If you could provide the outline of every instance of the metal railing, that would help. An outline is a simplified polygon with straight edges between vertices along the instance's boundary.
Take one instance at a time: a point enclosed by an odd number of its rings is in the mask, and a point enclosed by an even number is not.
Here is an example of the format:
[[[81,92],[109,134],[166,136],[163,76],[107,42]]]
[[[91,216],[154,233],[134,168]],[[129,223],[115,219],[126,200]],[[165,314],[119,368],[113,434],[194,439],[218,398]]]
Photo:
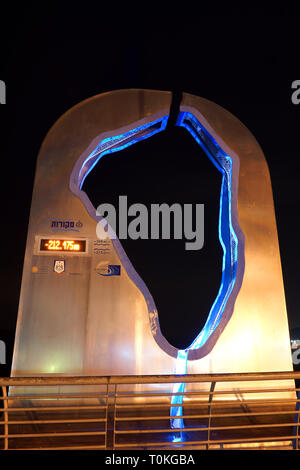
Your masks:
[[[299,388],[295,385],[300,379],[300,372],[263,373],[188,375],[77,377],[59,376],[12,378],[0,378],[2,393],[0,399],[0,450],[20,449],[210,449],[300,449]],[[185,391],[174,393],[174,384],[185,383]],[[179,406],[171,398],[179,394],[183,399]],[[176,420],[171,412],[172,407],[176,407]]]

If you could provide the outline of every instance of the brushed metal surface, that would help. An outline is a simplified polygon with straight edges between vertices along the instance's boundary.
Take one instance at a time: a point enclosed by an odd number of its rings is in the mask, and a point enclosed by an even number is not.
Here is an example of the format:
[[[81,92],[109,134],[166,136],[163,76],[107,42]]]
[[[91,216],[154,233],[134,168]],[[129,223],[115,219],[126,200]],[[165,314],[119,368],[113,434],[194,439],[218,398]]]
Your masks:
[[[25,257],[12,370],[12,376],[36,376],[52,374],[79,375],[171,374],[175,371],[176,351],[167,352],[154,340],[151,314],[158,315],[147,304],[143,293],[128,274],[122,258],[112,242],[108,240],[107,251],[101,254],[95,252],[97,221],[92,207],[87,210],[83,201],[72,192],[69,185],[70,176],[78,160],[96,140],[110,133],[132,128],[135,123],[141,124],[153,121],[153,117],[168,116],[172,95],[168,92],[145,90],[120,90],[96,96],[82,102],[65,113],[50,130],[41,147],[37,164]],[[237,207],[231,216],[236,218],[245,237],[244,257],[245,261],[242,285],[236,300],[232,317],[219,331],[220,335],[211,351],[209,342],[201,360],[194,351],[188,361],[188,373],[250,372],[292,370],[287,318],[271,183],[266,161],[260,147],[252,135],[240,121],[218,105],[202,98],[184,93],[180,109],[194,114],[224,150],[240,164],[236,175]],[[40,235],[50,237],[63,237],[65,233],[51,231],[51,220],[73,220],[82,224],[78,232],[66,232],[66,238],[86,238],[90,241],[88,254],[76,255],[69,253],[38,256],[34,254],[35,236]],[[98,264],[121,264],[121,276],[103,277],[97,273]],[[51,270],[51,263],[62,258],[66,261],[66,273],[58,274]]]

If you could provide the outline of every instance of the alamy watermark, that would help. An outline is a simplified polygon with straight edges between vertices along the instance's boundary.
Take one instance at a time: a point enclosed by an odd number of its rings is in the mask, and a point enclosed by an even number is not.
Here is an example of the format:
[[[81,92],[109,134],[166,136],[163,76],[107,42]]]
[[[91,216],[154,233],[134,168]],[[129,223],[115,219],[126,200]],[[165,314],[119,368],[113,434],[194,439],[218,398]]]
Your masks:
[[[296,105],[300,104],[300,80],[294,80],[292,83],[291,88],[296,91],[294,91],[291,96],[292,103]]]
[[[292,356],[292,360],[294,365],[299,365],[300,363],[300,346],[299,348],[294,351],[293,350]]]
[[[2,80],[0,80],[0,104],[6,104],[6,86],[4,81]]]
[[[5,363],[6,365],[6,345],[4,341],[2,340],[0,340],[0,364],[4,365]]]
[[[99,239],[106,238],[108,234],[111,239],[125,239],[129,238],[134,240],[141,239],[162,239],[167,240],[172,238],[177,239],[185,239],[185,250],[200,250],[204,244],[204,204],[185,204],[173,203],[171,206],[166,203],[156,204],[151,204],[150,213],[147,207],[141,203],[134,203],[128,207],[127,200],[127,195],[119,196],[119,203],[118,212],[112,204],[104,203],[98,206],[97,211],[97,215],[104,218],[98,222],[96,231]],[[117,212],[118,214],[118,235],[117,232]],[[131,220],[127,223],[130,216]]]

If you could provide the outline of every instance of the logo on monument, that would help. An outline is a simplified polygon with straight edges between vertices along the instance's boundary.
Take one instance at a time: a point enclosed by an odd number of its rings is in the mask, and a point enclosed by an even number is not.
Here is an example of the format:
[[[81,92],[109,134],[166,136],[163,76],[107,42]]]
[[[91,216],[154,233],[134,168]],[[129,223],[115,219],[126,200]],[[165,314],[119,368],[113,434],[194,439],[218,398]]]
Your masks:
[[[74,220],[51,220],[50,223],[51,227],[53,231],[74,231],[78,232],[83,226],[83,224],[79,219],[76,223]]]
[[[65,270],[65,260],[55,260],[54,263],[54,272],[58,273],[59,274],[63,273]]]
[[[121,272],[121,266],[119,265],[111,265],[104,262],[100,262],[95,269],[96,273],[102,276],[120,276]]]

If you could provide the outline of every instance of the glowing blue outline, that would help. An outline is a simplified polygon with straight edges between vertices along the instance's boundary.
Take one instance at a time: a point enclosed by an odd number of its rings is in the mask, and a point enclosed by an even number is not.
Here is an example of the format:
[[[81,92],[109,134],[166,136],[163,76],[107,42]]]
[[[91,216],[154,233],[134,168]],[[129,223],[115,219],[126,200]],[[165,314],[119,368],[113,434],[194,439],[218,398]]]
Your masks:
[[[82,165],[78,174],[79,181],[78,185],[81,190],[83,185],[85,179],[95,166],[102,157],[107,154],[114,153],[118,151],[122,150],[136,143],[152,136],[159,132],[163,131],[166,127],[169,115],[162,118],[129,131],[123,134],[111,137],[108,137],[102,140],[85,160]],[[154,126],[159,123],[161,123],[161,125],[158,129],[154,129],[153,131],[141,136],[115,148],[106,148],[112,146],[119,142],[121,142],[138,133]],[[84,167],[89,161],[98,156],[91,164],[87,166],[87,169],[84,174],[80,176],[82,171]]]
[[[205,324],[200,332],[188,348],[183,351],[178,351],[176,363],[176,371],[179,364],[181,369],[187,369],[188,351],[197,349],[203,345],[217,327],[223,314],[226,305],[235,283],[237,271],[237,254],[238,240],[232,225],[231,214],[231,189],[232,167],[232,160],[230,156],[226,154],[215,140],[192,114],[188,112],[180,112],[176,124],[176,125],[187,129],[204,151],[216,167],[223,175],[221,187],[219,218],[219,223],[218,230],[220,243],[223,249],[222,272],[222,278],[220,287],[216,298],[211,308]],[[183,395],[173,395],[171,403],[180,405],[177,407],[171,407],[171,416],[180,416],[180,419],[176,418],[171,419],[171,427],[183,430],[184,426],[182,414],[182,409]],[[185,388],[185,383],[179,383],[173,385],[173,393],[184,392]],[[175,434],[174,439],[178,441],[182,440],[182,432],[178,438]],[[229,246],[225,243],[223,238],[229,239]],[[184,359],[186,361],[186,365],[181,364]],[[225,199],[228,206],[224,208]],[[227,225],[229,225],[229,234]]]
[[[203,345],[219,323],[226,304],[234,286],[237,270],[237,252],[238,240],[232,225],[231,214],[231,191],[232,161],[231,157],[225,153],[214,139],[191,113],[187,112],[180,113],[176,125],[186,128],[199,144],[216,167],[223,175],[221,189],[219,219],[219,239],[223,250],[222,273],[222,278],[220,287],[216,298],[212,306],[206,322],[202,330],[186,350],[197,349]],[[195,125],[197,130],[200,130],[215,148],[215,155],[212,155],[212,150],[207,147],[196,133],[184,120],[191,121]],[[224,199],[227,199],[227,215],[224,209]],[[229,238],[229,246],[224,242],[223,238]],[[229,226],[229,234],[228,231],[227,223]]]
[[[218,326],[228,299],[234,286],[237,270],[237,252],[238,240],[232,226],[231,215],[231,192],[232,158],[224,152],[215,140],[192,114],[188,112],[180,112],[176,124],[187,129],[188,131],[201,147],[216,167],[223,175],[221,187],[218,233],[220,242],[223,250],[222,271],[222,280],[217,296],[209,312],[205,325],[189,347],[184,350],[178,350],[176,362],[176,374],[181,373],[186,374],[188,355],[189,350],[195,350],[203,345]],[[81,190],[85,179],[99,161],[102,156],[120,151],[165,129],[169,115],[119,135],[103,139],[84,161],[78,174],[78,185]],[[179,405],[171,407],[171,416],[177,416],[171,419],[171,427],[179,430],[184,428],[182,409],[183,395],[173,395],[171,403]],[[117,147],[109,148],[154,126],[160,122],[160,127]],[[179,383],[173,385],[173,393],[184,393],[185,383]],[[173,435],[173,441],[182,441],[182,432],[179,437]],[[229,238],[229,246],[224,242],[223,238]],[[82,176],[81,176],[84,166],[88,166]],[[95,159],[92,163],[88,164],[91,159]],[[227,203],[225,209],[224,199]],[[228,264],[228,254],[230,262]]]

